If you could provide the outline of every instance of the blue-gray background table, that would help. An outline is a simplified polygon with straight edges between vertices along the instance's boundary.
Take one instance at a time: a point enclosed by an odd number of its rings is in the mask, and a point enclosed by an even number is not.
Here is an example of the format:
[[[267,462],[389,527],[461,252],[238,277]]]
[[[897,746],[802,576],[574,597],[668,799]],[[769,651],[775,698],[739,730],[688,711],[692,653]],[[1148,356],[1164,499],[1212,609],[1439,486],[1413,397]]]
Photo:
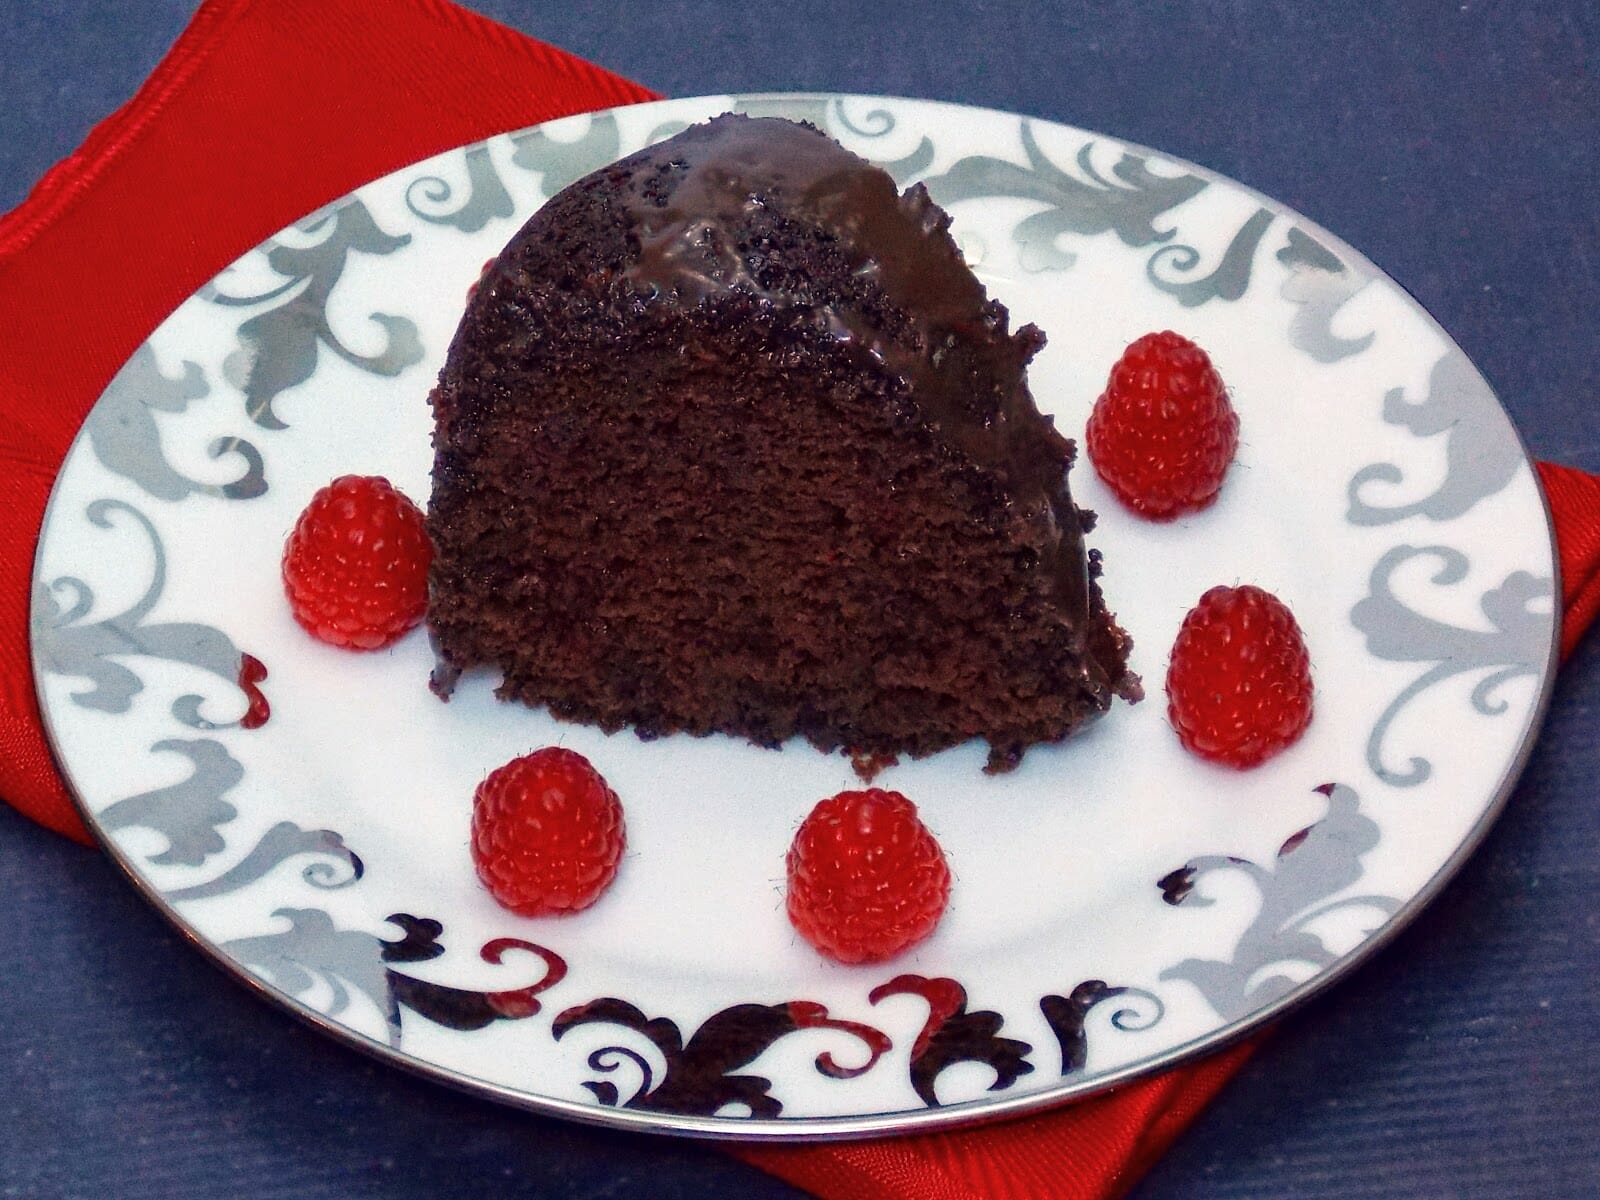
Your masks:
[[[1364,5],[1170,0],[1166,3],[769,3],[477,0],[479,10],[671,94],[818,89],[926,96],[1018,111],[1103,131],[1203,163],[1286,202],[1364,251],[1434,312],[1492,381],[1536,456],[1600,470],[1600,99],[1595,78],[1600,22],[1593,0],[1506,4],[1387,0]],[[701,1145],[598,1131],[529,1117],[416,1080],[325,1039],[250,996],[193,952],[102,858],[0,810],[0,888],[9,933],[0,970],[0,1198],[257,1198],[795,1197],[800,1194]],[[1291,1018],[1135,1193],[1137,1200],[1600,1197],[1600,1111],[1590,1097],[1600,1069],[1600,722],[1600,636],[1575,656],[1557,687],[1551,718],[1507,813],[1461,876],[1397,943],[1328,995]],[[193,12],[196,0],[0,0],[0,210],[16,204],[35,179],[136,88]]]

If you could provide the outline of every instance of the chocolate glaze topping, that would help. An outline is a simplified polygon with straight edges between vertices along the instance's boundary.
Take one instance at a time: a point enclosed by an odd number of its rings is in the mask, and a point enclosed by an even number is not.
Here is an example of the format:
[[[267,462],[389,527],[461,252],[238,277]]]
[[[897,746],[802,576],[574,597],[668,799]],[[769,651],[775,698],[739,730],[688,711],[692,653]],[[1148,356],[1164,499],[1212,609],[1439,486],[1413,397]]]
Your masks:
[[[1005,309],[989,299],[948,236],[950,220],[919,183],[900,195],[888,175],[807,124],[729,114],[678,135],[668,179],[642,172],[631,173],[620,205],[632,224],[640,253],[623,271],[634,288],[693,306],[735,290],[790,308],[812,305],[818,326],[840,341],[857,345],[913,386],[924,423],[971,460],[1006,475],[1014,504],[1053,527],[1052,550],[1039,565],[1052,579],[1064,616],[1074,627],[1085,624],[1089,608],[1087,566],[1080,518],[1066,496],[1064,472],[1072,450],[1023,389],[974,390],[974,378],[1007,377],[1044,345],[1044,335],[1032,324],[1007,336]],[[736,232],[752,212],[771,204],[777,211],[833,231],[856,273],[876,281],[891,304],[911,321],[915,337],[890,336],[858,308],[815,302],[811,296],[765,282],[738,245]],[[977,340],[997,356],[1012,356],[1004,371],[949,370],[946,357],[961,335],[983,330],[992,336]]]

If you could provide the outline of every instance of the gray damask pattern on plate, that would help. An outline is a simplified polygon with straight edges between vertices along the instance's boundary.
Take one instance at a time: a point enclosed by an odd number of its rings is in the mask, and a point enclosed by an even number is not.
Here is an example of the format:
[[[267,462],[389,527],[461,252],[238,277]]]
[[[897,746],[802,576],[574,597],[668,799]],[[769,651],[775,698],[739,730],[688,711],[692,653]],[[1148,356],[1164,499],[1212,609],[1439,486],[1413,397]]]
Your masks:
[[[182,864],[196,867],[228,846],[220,828],[237,816],[238,809],[225,796],[244,776],[243,766],[220,742],[209,738],[188,739],[168,738],[151,745],[150,754],[172,753],[187,759],[192,770],[181,781],[112,802],[98,817],[102,829],[113,832],[135,827],[153,830],[166,838],[166,849],[147,858],[152,865]]]
[[[347,887],[359,881],[364,869],[360,859],[345,844],[342,835],[327,829],[307,830],[287,820],[272,825],[239,862],[215,879],[169,891],[166,896],[174,902],[207,899],[229,893],[257,881],[284,862],[304,856],[312,856],[314,860],[302,869],[301,878],[312,887],[325,890]]]
[[[1260,909],[1227,960],[1187,958],[1162,972],[1162,978],[1185,980],[1200,989],[1213,1009],[1226,1020],[1237,1020],[1293,994],[1308,968],[1324,970],[1344,956],[1329,948],[1313,926],[1339,909],[1363,909],[1372,914],[1374,927],[1399,909],[1401,900],[1390,896],[1347,894],[1363,877],[1360,858],[1379,843],[1379,827],[1360,812],[1360,796],[1344,785],[1330,784],[1316,789],[1328,798],[1328,816],[1285,841],[1272,865],[1264,866],[1239,857],[1211,855],[1197,858],[1158,881],[1166,903],[1198,908],[1211,905],[1199,886],[1212,873],[1242,871],[1260,893]]]
[[[191,402],[211,396],[211,390],[196,362],[183,362],[181,377],[163,375],[148,344],[141,346],[109,385],[84,425],[84,433],[98,459],[110,471],[133,481],[147,494],[159,500],[178,501],[193,493],[232,499],[250,499],[266,491],[262,457],[252,443],[236,437],[214,439],[206,449],[214,460],[236,455],[245,462],[243,474],[223,485],[192,480],[169,465],[163,449],[156,412],[183,413]]]
[[[1446,477],[1431,494],[1410,502],[1383,504],[1376,501],[1384,490],[1370,485],[1402,485],[1407,473],[1394,463],[1375,463],[1360,470],[1349,484],[1349,520],[1357,524],[1388,524],[1416,516],[1444,522],[1467,513],[1478,502],[1504,488],[1526,463],[1517,442],[1497,435],[1491,424],[1473,417],[1496,410],[1497,401],[1485,381],[1462,352],[1453,347],[1440,358],[1431,372],[1428,395],[1420,400],[1409,400],[1403,388],[1391,388],[1383,398],[1383,418],[1390,424],[1403,427],[1419,438],[1433,438],[1444,442]]]
[[[231,307],[251,307],[282,301],[246,319],[237,329],[239,349],[227,357],[222,366],[228,381],[243,392],[246,413],[257,425],[270,430],[287,428],[272,409],[279,394],[310,379],[317,366],[319,347],[325,347],[350,364],[380,376],[393,376],[421,361],[423,354],[415,323],[407,317],[375,311],[368,316],[386,335],[385,349],[367,356],[352,351],[333,330],[328,317],[329,301],[353,254],[392,255],[410,243],[411,234],[392,235],[382,231],[363,202],[348,200],[296,227],[305,234],[327,233],[321,241],[311,246],[273,244],[263,249],[267,262],[286,282],[254,295],[232,295],[218,279],[200,293],[213,303]]]
[[[494,220],[510,217],[515,211],[512,199],[496,171],[487,145],[481,143],[468,148],[463,154],[468,182],[467,198],[453,209],[440,208],[455,199],[455,190],[448,181],[437,175],[420,176],[412,181],[406,189],[406,206],[416,217],[434,224],[448,224],[465,233],[476,232]]]
[[[1016,225],[1011,236],[1021,249],[1023,266],[1029,270],[1068,269],[1078,257],[1061,246],[1062,235],[1093,236],[1112,231],[1127,246],[1138,248],[1171,242],[1176,233],[1175,227],[1157,228],[1157,221],[1207,188],[1207,181],[1190,174],[1161,175],[1149,169],[1150,157],[1123,150],[1107,177],[1093,164],[1094,142],[1084,143],[1075,160],[1079,175],[1071,174],[1050,160],[1039,147],[1030,122],[1023,121],[1019,132],[1026,162],[1021,164],[986,155],[967,156],[926,180],[930,193],[942,206],[1001,195],[1039,201],[1047,207]]]
[[[1398,545],[1387,551],[1372,570],[1369,595],[1356,605],[1350,619],[1366,636],[1368,652],[1380,660],[1433,663],[1387,705],[1372,728],[1366,750],[1369,765],[1378,777],[1392,786],[1413,787],[1428,780],[1433,768],[1427,758],[1413,755],[1405,768],[1397,768],[1385,759],[1385,743],[1395,719],[1423,693],[1458,674],[1487,671],[1474,687],[1470,698],[1472,706],[1487,717],[1504,713],[1511,707],[1496,691],[1513,679],[1536,674],[1548,655],[1553,581],[1522,571],[1511,572],[1500,585],[1482,594],[1478,607],[1490,624],[1489,630],[1464,628],[1420,614],[1398,600],[1391,585],[1395,575],[1407,562],[1432,559],[1438,564],[1430,582],[1437,587],[1451,587],[1466,578],[1470,560],[1454,547]]]
[[[1079,259],[1068,247],[1071,236],[1096,236],[1110,231],[1131,248],[1155,247],[1144,263],[1148,280],[1190,309],[1216,300],[1237,301],[1250,287],[1258,251],[1270,229],[1293,218],[1263,204],[1238,226],[1218,260],[1206,270],[1201,251],[1181,239],[1181,208],[1212,186],[1230,186],[1199,171],[1150,169],[1157,156],[1124,148],[1108,175],[1095,165],[1097,141],[1085,140],[1075,157],[1076,174],[1056,164],[1039,146],[1029,121],[1019,125],[1024,164],[987,155],[966,156],[926,182],[941,205],[998,196],[1040,201],[1047,207],[1017,223],[1011,233],[1024,268],[1031,271],[1069,270]],[[1331,326],[1341,307],[1365,286],[1370,275],[1333,253],[1298,225],[1290,224],[1275,259],[1291,272],[1282,285],[1282,297],[1301,307],[1289,324],[1288,344],[1319,362],[1332,363],[1368,349],[1376,334],[1347,338],[1333,334]]]
[[[1282,297],[1303,307],[1289,326],[1290,343],[1320,363],[1333,363],[1366,350],[1377,336],[1371,330],[1352,339],[1333,334],[1332,323],[1344,304],[1358,294],[1369,282],[1369,276],[1346,263],[1298,227],[1288,229],[1286,243],[1275,258],[1291,272],[1282,287]]]
[[[1230,301],[1239,299],[1248,287],[1258,247],[1275,218],[1271,212],[1263,208],[1251,214],[1231,240],[1221,258],[1209,273],[1202,277],[1184,278],[1202,265],[1202,254],[1191,245],[1173,243],[1160,247],[1149,257],[1146,272],[1153,284],[1177,298],[1185,307],[1194,307],[1215,299]]]
[[[1022,1113],[1164,1069],[1271,1018],[1368,954],[1430,898],[1498,811],[1537,726],[1554,665],[1554,550],[1530,464],[1486,383],[1403,291],[1329,233],[1206,169],[1109,137],[1006,114],[892,98],[811,94],[692,98],[592,114],[462,147],[379,180],[292,226],[216,277],[137,350],[95,409],[59,478],[42,533],[30,618],[36,683],[50,736],[87,819],[148,898],[210,954],[322,1030],[412,1069],[548,1115],[676,1134],[780,1138],[888,1134]],[[886,769],[881,784],[913,795],[957,868],[951,912],[935,936],[901,961],[847,968],[821,962],[785,923],[780,885],[784,847],[808,806],[842,787],[837,762],[801,746],[770,752],[716,738],[641,742],[494,703],[487,680],[441,706],[425,687],[432,660],[421,631],[379,655],[342,656],[301,634],[276,597],[278,555],[302,502],[333,473],[382,470],[418,501],[428,493],[428,392],[466,288],[542,199],[593,170],[723,110],[806,119],[945,205],[991,293],[1053,337],[1030,369],[1030,386],[1065,435],[1077,438],[1097,381],[1124,344],[1151,328],[1196,329],[1229,362],[1250,451],[1215,510],[1185,527],[1153,530],[1119,509],[1082,467],[1072,483],[1099,511],[1109,590],[1153,679],[1182,613],[1215,577],[1265,577],[1292,595],[1316,651],[1319,713],[1304,744],[1253,774],[1218,773],[1183,756],[1154,701],[1126,709],[1001,781],[959,751]],[[601,904],[564,921],[533,921],[496,909],[476,885],[463,822],[485,770],[536,745],[560,743],[592,757],[629,806],[630,855]]]
[[[194,666],[238,687],[245,657],[223,631],[202,622],[148,622],[162,595],[167,579],[167,558],[161,539],[149,517],[124,501],[100,498],[86,507],[84,514],[92,525],[105,529],[116,529],[120,513],[142,531],[144,546],[124,553],[124,561],[148,560],[149,583],[140,598],[121,613],[86,621],[96,605],[93,590],[82,580],[66,574],[46,584],[36,580],[31,619],[35,671],[84,679],[89,688],[72,693],[72,702],[81,707],[115,713],[126,712],[144,684],[132,668],[117,660],[124,658],[155,658]],[[173,701],[173,714],[190,728],[217,728],[199,715],[200,697],[188,693]],[[63,609],[57,597],[70,596],[70,604]]]
[[[611,114],[598,114],[588,119],[588,130],[576,141],[556,141],[539,128],[510,135],[514,149],[512,160],[515,165],[539,175],[541,189],[546,196],[551,196],[590,172],[620,157],[622,150],[617,118]]]

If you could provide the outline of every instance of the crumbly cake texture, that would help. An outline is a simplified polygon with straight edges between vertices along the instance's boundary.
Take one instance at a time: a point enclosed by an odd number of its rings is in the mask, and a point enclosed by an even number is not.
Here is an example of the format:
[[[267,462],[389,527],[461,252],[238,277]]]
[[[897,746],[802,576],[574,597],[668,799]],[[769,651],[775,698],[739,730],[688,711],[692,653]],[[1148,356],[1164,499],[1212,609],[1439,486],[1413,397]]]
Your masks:
[[[890,177],[808,125],[728,114],[578,180],[536,212],[488,268],[472,296],[432,395],[435,459],[428,525],[435,545],[428,616],[438,660],[432,686],[447,697],[464,669],[498,670],[500,696],[613,731],[630,725],[640,735],[730,733],[770,747],[796,736],[877,764],[987,738],[991,771],[1016,766],[1029,746],[1059,740],[1141,688],[1126,664],[1130,641],[1108,613],[1099,587],[1100,557],[1082,542],[1094,519],[1072,505],[1065,480],[1075,449],[1033,405],[1024,370],[1045,339],[1033,325],[1015,331],[960,258],[945,215],[918,184],[901,196]]]

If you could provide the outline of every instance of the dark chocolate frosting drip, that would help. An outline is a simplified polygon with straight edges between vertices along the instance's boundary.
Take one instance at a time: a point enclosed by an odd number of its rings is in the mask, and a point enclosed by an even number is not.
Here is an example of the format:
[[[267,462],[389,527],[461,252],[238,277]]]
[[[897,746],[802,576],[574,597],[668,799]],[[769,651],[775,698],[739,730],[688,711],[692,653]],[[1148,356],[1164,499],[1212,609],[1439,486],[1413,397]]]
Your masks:
[[[1014,503],[1052,526],[1051,550],[1042,562],[1069,622],[1081,629],[1088,620],[1087,568],[1080,521],[1064,485],[1067,444],[1035,407],[1025,388],[983,390],[976,382],[1008,373],[965,369],[950,360],[964,331],[991,356],[1011,356],[1017,370],[1044,344],[1043,334],[1031,326],[1008,335],[1004,307],[989,300],[948,237],[949,219],[918,183],[901,196],[889,175],[811,127],[777,119],[727,115],[674,138],[670,178],[636,171],[622,200],[641,250],[624,274],[630,285],[692,305],[735,291],[789,306],[812,306],[819,327],[838,340],[858,345],[911,385],[925,423],[972,461],[1004,475]],[[860,310],[764,285],[739,245],[740,228],[769,203],[778,214],[831,231],[857,274],[877,282],[890,305],[910,320],[914,337],[887,333]]]

